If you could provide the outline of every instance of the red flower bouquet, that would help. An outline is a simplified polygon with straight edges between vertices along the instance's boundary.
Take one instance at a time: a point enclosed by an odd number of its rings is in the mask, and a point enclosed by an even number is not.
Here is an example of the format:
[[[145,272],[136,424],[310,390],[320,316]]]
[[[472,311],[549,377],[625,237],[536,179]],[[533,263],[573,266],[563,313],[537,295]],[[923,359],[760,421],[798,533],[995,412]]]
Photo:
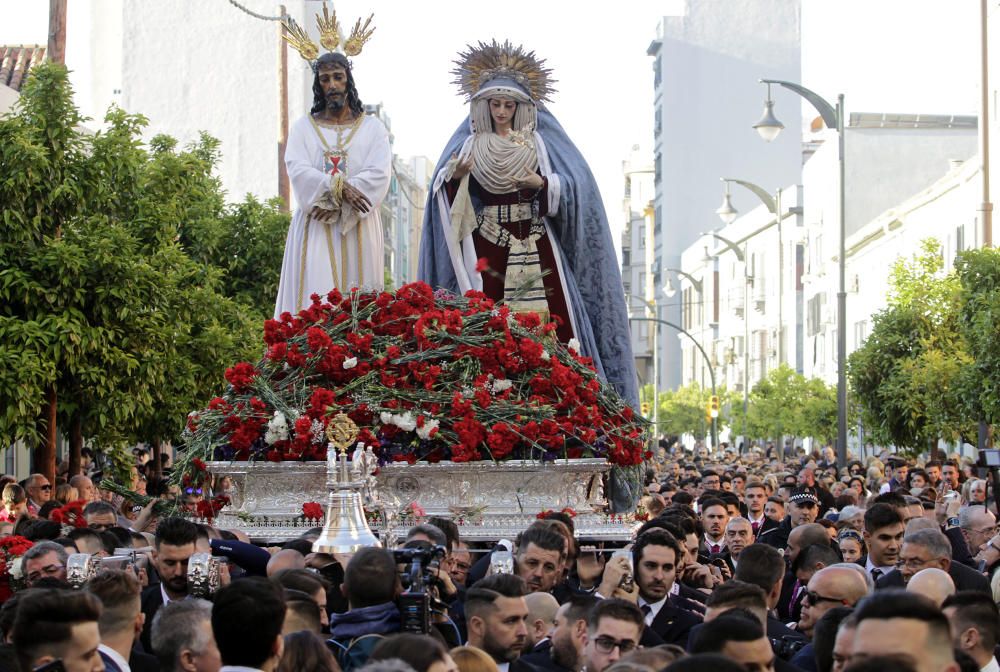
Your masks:
[[[24,537],[11,535],[0,539],[0,603],[4,602],[17,590],[26,585],[26,578],[23,571],[22,562],[22,556],[33,546],[33,542]]]
[[[68,503],[61,507],[53,510],[49,515],[49,519],[62,525],[69,527],[83,528],[88,526],[83,514],[83,509],[86,504],[85,500],[77,500]]]
[[[295,316],[287,313],[264,324],[265,355],[257,364],[240,363],[227,370],[228,391],[212,400],[206,409],[191,414],[184,437],[189,468],[194,458],[224,460],[325,460],[326,454],[325,428],[331,416],[345,412],[360,428],[356,440],[374,448],[380,462],[452,461],[602,457],[618,467],[643,463],[646,423],[596,374],[591,361],[555,339],[555,324],[544,324],[536,314],[515,314],[475,291],[461,297],[434,291],[425,283],[412,283],[392,293],[355,290],[345,297],[335,290],[323,297],[314,294],[312,305]]]

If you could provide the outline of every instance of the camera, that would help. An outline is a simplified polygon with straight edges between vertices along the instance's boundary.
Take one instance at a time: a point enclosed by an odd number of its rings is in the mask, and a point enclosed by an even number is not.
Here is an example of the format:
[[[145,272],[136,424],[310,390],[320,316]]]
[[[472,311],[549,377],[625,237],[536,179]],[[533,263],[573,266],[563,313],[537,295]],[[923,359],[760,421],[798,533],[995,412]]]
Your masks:
[[[401,631],[422,634],[429,633],[431,626],[431,611],[443,611],[447,608],[431,591],[441,585],[441,580],[436,576],[436,572],[447,551],[444,546],[433,546],[424,542],[413,542],[412,546],[392,550],[396,565],[401,567],[400,578],[404,591],[396,600],[401,616]]]
[[[775,655],[785,661],[791,660],[805,645],[809,643],[809,640],[799,638],[792,636],[786,635],[781,637],[769,638]]]

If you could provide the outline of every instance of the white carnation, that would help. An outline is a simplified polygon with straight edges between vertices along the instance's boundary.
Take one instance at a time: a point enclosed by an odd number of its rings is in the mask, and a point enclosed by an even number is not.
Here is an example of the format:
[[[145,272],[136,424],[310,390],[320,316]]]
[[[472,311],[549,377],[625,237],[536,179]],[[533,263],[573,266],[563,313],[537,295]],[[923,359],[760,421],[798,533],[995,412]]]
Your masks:
[[[544,361],[549,361],[551,357],[547,350],[543,350],[543,351],[541,355],[541,359]]]
[[[407,432],[412,431],[416,428],[416,421],[411,412],[408,411],[402,415],[393,415],[393,423],[402,430]]]
[[[272,445],[277,442],[287,440],[289,436],[286,416],[280,411],[276,411],[268,424],[268,427],[264,437],[265,441],[268,445]]]
[[[497,379],[492,382],[492,391],[494,394],[498,394],[513,387],[513,383],[510,379]]]
[[[381,411],[379,416],[382,424],[385,425],[392,424],[393,415],[389,412],[385,411]]]
[[[568,349],[569,349],[579,354],[580,350],[580,342],[575,337],[570,339],[567,345]]]
[[[434,419],[425,419],[423,427],[416,428],[416,432],[419,438],[426,440],[430,438],[431,432],[439,427],[439,421]]]
[[[8,567],[10,577],[14,580],[21,580],[23,577],[23,557],[16,557]]]
[[[343,369],[348,370],[356,367],[358,362],[357,357],[346,358],[343,364]]]

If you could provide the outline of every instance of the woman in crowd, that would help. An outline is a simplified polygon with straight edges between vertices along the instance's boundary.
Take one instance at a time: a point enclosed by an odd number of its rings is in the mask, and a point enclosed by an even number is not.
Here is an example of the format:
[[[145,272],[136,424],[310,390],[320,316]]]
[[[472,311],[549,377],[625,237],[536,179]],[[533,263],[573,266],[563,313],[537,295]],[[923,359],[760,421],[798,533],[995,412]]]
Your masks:
[[[323,641],[312,632],[304,630],[288,634],[284,638],[284,648],[276,672],[342,672],[334,657]]]
[[[837,543],[845,562],[849,562],[854,563],[865,557],[867,553],[867,548],[861,533],[851,527],[845,527],[838,532],[837,539]]]
[[[27,497],[24,489],[15,483],[10,483],[5,486],[1,495],[3,507],[0,511],[0,521],[5,522],[15,522],[20,515],[27,513]]]

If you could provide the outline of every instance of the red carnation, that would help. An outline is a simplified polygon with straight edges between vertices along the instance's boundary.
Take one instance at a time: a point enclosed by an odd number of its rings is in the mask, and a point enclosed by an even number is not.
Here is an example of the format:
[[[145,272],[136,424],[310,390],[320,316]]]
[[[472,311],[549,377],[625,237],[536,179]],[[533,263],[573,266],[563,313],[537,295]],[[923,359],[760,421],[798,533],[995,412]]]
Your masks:
[[[324,514],[322,506],[318,503],[314,502],[308,502],[303,504],[302,509],[304,518],[308,520],[319,520],[323,518]]]

